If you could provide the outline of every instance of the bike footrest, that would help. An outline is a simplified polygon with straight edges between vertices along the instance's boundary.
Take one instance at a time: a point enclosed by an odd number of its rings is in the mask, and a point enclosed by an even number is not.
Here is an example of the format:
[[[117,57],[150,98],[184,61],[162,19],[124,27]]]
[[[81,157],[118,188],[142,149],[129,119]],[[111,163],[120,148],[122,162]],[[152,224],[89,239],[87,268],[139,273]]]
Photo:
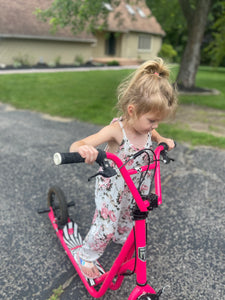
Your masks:
[[[63,238],[67,246],[70,250],[74,248],[83,244],[83,242],[81,236],[78,231],[78,225],[72,221],[68,223],[63,227]]]

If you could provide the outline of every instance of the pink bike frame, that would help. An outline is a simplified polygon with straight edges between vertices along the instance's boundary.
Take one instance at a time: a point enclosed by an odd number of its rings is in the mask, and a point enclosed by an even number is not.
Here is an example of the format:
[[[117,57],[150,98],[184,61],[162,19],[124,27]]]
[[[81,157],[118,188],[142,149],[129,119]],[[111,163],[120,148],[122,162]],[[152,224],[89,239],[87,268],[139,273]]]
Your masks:
[[[95,280],[95,286],[91,286],[87,282],[79,267],[75,261],[73,256],[69,250],[63,238],[63,230],[58,228],[52,208],[50,208],[49,217],[58,237],[85,286],[92,297],[99,298],[103,296],[108,289],[117,290],[122,284],[126,271],[133,271],[135,268],[137,286],[133,290],[127,300],[134,300],[146,293],[156,294],[155,290],[147,283],[147,269],[145,255],[146,257],[146,220],[135,220],[135,224],[134,229],[132,229],[118,256],[114,262],[110,270]],[[133,169],[127,170],[122,161],[115,155],[111,153],[106,153],[108,159],[114,161],[119,169],[141,212],[147,212],[149,204],[147,200],[143,201],[138,191],[131,178],[131,175],[151,169],[155,169],[155,192],[158,197],[158,205],[162,204],[161,189],[160,166],[159,158],[160,160],[160,152],[165,148],[159,145],[155,150],[155,155],[156,161],[149,166],[144,166],[139,170]],[[100,289],[96,290],[95,287],[101,284]],[[133,257],[134,252],[136,257]],[[116,280],[112,279],[116,278]]]

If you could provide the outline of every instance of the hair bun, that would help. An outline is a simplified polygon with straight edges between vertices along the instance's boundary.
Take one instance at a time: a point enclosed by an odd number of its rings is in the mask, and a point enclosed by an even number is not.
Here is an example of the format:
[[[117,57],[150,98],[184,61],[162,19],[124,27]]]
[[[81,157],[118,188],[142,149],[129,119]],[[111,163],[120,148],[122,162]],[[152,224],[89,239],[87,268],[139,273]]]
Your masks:
[[[169,70],[167,66],[166,66],[161,58],[156,58],[155,60],[151,61],[147,61],[147,62],[143,64],[143,70],[146,74],[155,75],[159,76],[160,77],[168,78],[169,76]]]

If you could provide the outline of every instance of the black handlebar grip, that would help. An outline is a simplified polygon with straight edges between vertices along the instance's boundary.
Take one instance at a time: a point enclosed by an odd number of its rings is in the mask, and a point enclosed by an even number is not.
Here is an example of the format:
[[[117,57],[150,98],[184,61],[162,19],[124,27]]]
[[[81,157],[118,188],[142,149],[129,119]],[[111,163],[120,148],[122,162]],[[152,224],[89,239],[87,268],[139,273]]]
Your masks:
[[[55,165],[67,164],[76,163],[80,163],[85,161],[85,159],[81,157],[79,153],[75,152],[73,153],[55,153],[53,157],[53,158]]]
[[[81,157],[81,155],[77,152],[73,152],[71,153],[55,153],[53,157],[54,163],[57,165],[66,164],[77,163],[81,163],[85,162],[85,159]],[[100,149],[97,149],[99,153],[98,154],[96,161],[99,165],[101,165],[106,157],[106,152]]]
[[[163,146],[165,148],[163,149],[167,151],[169,148],[167,144],[163,142],[159,144],[159,146]]]
[[[163,142],[158,145],[160,145],[164,147],[164,150],[168,151],[169,148],[167,144]],[[176,141],[175,140],[174,143],[174,149],[177,145]]]

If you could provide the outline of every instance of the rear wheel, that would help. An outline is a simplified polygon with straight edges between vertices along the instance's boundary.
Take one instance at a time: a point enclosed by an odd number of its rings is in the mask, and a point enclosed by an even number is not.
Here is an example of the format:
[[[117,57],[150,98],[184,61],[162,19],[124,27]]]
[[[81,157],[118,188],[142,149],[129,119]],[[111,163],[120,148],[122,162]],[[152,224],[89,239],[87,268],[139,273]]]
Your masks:
[[[48,194],[47,202],[49,207],[52,207],[53,212],[56,219],[59,227],[64,226],[68,221],[68,211],[66,199],[64,194],[62,190],[57,186],[54,186],[49,189]]]

